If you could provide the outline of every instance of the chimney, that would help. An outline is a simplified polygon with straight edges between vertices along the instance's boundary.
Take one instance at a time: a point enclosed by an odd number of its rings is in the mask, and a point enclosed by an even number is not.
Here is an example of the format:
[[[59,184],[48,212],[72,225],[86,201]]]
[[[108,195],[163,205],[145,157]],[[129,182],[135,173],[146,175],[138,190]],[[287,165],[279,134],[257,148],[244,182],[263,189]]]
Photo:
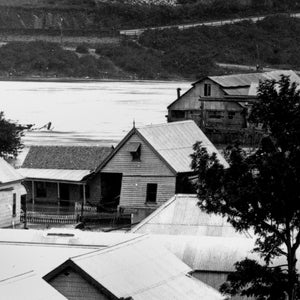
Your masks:
[[[180,94],[181,88],[177,88],[177,99],[180,98]]]

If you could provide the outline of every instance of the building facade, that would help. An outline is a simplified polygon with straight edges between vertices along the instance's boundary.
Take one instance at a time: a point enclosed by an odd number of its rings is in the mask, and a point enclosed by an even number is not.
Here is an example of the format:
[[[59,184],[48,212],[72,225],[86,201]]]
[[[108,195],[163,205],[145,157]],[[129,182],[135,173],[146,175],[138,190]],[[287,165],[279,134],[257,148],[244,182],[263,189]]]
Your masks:
[[[259,73],[240,74],[219,76],[212,76],[196,81],[188,91],[181,95],[178,89],[177,99],[168,106],[168,114],[167,116],[168,122],[173,122],[192,119],[201,128],[214,144],[220,145],[231,143],[238,139],[243,145],[256,146],[260,136],[259,131],[246,121],[252,106],[257,100],[257,88],[260,81],[267,80],[279,80],[282,74],[290,77],[291,81],[300,83],[300,79],[294,71],[282,71]]]

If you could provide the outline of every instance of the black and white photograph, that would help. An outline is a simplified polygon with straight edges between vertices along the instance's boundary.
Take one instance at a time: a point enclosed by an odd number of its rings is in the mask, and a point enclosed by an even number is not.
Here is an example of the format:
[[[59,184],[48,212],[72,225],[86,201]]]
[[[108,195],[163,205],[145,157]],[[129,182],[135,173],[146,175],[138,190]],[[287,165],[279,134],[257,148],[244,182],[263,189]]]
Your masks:
[[[300,300],[300,166],[300,0],[0,0],[0,300]]]

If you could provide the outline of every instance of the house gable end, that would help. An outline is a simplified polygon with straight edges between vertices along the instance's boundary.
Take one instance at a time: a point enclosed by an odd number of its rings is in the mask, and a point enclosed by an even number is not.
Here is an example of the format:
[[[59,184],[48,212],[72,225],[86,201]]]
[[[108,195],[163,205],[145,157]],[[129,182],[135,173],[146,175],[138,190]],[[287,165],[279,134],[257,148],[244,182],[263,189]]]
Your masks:
[[[83,299],[91,300],[96,298],[100,300],[115,300],[119,298],[113,294],[97,281],[87,273],[83,270],[75,263],[70,259],[43,277],[43,279],[62,294],[69,299]]]
[[[157,152],[138,131],[138,129],[134,129],[136,130],[130,132],[118,146],[113,154],[106,163],[101,169],[101,172],[106,173],[123,173],[123,175],[150,176],[155,176],[159,175],[166,176],[174,176],[176,172]],[[125,148],[130,143],[140,143],[141,156],[139,161],[133,161],[131,153]]]

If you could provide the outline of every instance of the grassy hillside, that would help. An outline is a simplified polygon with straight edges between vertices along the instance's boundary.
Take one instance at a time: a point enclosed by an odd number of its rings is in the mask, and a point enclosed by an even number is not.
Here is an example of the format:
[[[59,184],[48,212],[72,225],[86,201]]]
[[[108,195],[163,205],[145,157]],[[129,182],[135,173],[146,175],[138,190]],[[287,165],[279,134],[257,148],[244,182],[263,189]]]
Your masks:
[[[180,31],[176,29],[171,29],[156,31],[147,31],[136,41],[124,39],[120,44],[103,44],[98,46],[95,54],[80,55],[72,51],[63,50],[58,44],[40,42],[26,43],[11,43],[0,48],[0,75],[5,76],[26,76],[30,75],[79,77],[108,78],[143,79],[186,79],[193,80],[202,76],[226,73],[225,71],[216,66],[216,62],[238,64],[247,64],[300,70],[300,19],[290,18],[282,15],[268,18],[257,23],[245,22],[217,27],[200,26]]]

